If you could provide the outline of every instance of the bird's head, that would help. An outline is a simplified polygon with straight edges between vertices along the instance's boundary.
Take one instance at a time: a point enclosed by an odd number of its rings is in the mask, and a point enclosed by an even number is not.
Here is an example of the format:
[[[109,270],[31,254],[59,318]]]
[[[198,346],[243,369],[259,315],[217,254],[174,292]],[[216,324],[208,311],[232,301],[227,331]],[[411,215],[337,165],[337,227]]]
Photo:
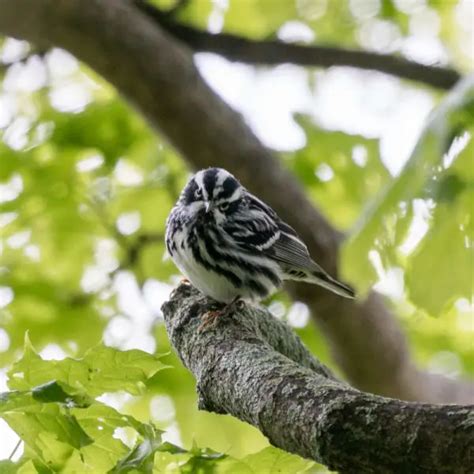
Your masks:
[[[221,168],[209,168],[200,171],[193,175],[181,193],[180,200],[181,204],[188,208],[189,211],[196,215],[203,216],[213,217],[219,220],[223,219],[229,213],[239,206],[245,191],[245,190],[236,178],[227,171]]]

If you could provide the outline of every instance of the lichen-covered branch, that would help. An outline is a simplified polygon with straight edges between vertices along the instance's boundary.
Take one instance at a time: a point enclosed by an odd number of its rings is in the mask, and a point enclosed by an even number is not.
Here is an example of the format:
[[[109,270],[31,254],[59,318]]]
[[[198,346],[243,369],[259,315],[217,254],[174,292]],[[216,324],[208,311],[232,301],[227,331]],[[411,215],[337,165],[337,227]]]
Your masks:
[[[248,306],[241,310],[236,309],[222,317],[216,327],[205,332],[199,332],[200,318],[217,304],[188,285],[181,285],[163,307],[167,330],[172,343],[183,362],[196,377],[200,408],[209,411],[232,415],[255,426],[265,434],[273,445],[324,464],[334,471],[360,473],[472,473],[474,469],[474,406],[434,405],[406,402],[363,393],[337,381],[328,370],[307,351],[288,326],[272,317],[265,309]]]
[[[254,64],[271,65],[290,63],[305,66],[327,67],[336,66],[346,66],[369,70],[376,70],[402,78],[416,81],[439,88],[446,89],[453,87],[460,78],[460,74],[454,69],[421,64],[402,57],[388,54],[380,54],[375,52],[316,45],[303,45],[287,43],[276,40],[255,40],[228,33],[213,34],[176,21],[172,17],[168,12],[163,12],[145,0],[134,0],[136,5],[174,36],[185,43],[193,50],[197,52],[209,52],[219,54],[231,60]]]
[[[282,218],[296,229],[308,246],[311,254],[323,267],[336,276],[338,252],[341,236],[313,206],[298,183],[260,142],[239,115],[209,88],[196,69],[191,52],[132,4],[123,0],[0,0],[0,33],[28,40],[45,47],[53,45],[66,49],[94,69],[113,85],[157,128],[167,137],[193,167],[221,166],[233,173],[253,192],[272,206]],[[309,305],[313,317],[328,341],[336,359],[351,383],[364,390],[408,400],[419,400],[437,403],[467,403],[472,400],[473,385],[420,371],[412,363],[405,339],[395,318],[376,294],[371,294],[365,302],[351,302],[313,286],[300,284],[290,287],[291,295]]]

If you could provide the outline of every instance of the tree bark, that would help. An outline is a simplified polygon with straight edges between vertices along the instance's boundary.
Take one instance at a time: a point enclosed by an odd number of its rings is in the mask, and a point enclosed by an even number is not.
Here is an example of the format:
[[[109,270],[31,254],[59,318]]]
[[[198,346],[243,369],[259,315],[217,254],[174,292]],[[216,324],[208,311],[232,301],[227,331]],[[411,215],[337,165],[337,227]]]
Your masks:
[[[200,318],[208,311],[216,308],[216,303],[205,297],[189,285],[181,285],[162,308],[169,337],[184,364],[196,377],[200,409],[223,414],[230,414],[257,427],[277,447],[316,461],[342,473],[472,473],[474,469],[474,406],[433,405],[401,401],[363,393],[336,380],[329,370],[309,353],[288,326],[272,317],[267,310],[246,305],[244,309],[234,309],[218,319],[217,327],[199,333]]]
[[[297,230],[306,243],[312,255],[323,267],[336,276],[338,249],[342,237],[312,205],[297,182],[259,141],[239,115],[214,93],[202,79],[196,68],[190,51],[129,2],[117,0],[0,0],[0,32],[45,46],[53,45],[66,49],[101,74],[149,120],[150,124],[162,132],[194,168],[221,166],[233,173],[253,192],[273,207],[279,215]],[[328,340],[336,360],[353,384],[364,390],[408,400],[421,400],[436,403],[466,403],[472,400],[473,385],[419,371],[411,361],[406,341],[396,320],[378,295],[372,293],[365,301],[351,302],[314,286],[299,284],[289,288],[294,297],[308,304],[314,319]]]

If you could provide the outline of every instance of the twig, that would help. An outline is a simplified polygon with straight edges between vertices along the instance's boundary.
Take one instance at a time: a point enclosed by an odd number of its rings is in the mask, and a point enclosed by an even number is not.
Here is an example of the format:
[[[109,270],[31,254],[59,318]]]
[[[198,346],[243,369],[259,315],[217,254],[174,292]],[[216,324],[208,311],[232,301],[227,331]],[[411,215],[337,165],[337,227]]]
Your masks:
[[[10,461],[14,458],[13,457],[19,448],[22,442],[22,439],[20,438],[12,451],[8,458]]]

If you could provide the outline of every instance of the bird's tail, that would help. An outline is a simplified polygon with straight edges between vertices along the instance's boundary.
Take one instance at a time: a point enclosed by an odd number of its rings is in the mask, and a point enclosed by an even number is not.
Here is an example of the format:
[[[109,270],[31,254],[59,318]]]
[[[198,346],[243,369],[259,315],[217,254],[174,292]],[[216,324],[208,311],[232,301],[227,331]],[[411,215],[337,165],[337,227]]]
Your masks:
[[[320,268],[318,270],[311,272],[311,282],[316,284],[333,292],[334,293],[347,298],[354,299],[356,295],[354,290],[349,286],[339,281],[332,277]]]

